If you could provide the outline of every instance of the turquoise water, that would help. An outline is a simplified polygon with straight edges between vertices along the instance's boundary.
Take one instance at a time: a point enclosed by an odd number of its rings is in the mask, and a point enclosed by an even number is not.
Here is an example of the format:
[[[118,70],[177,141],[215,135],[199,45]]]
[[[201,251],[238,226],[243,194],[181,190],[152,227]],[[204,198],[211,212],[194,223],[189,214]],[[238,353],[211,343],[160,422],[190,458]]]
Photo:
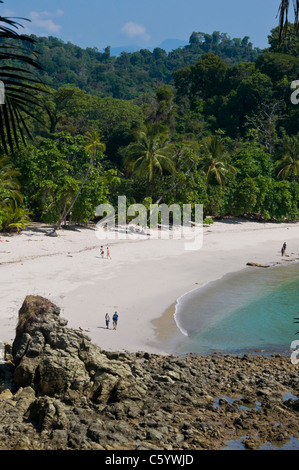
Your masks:
[[[249,267],[237,273],[226,275],[221,279],[189,293],[179,299],[176,309],[175,319],[183,334],[176,343],[175,352],[179,354],[189,353],[206,354],[216,352],[234,354],[253,352],[265,353],[270,352],[289,353],[292,341],[299,339],[296,333],[299,329],[299,324],[294,323],[295,317],[299,317],[299,262],[291,262],[269,268]]]

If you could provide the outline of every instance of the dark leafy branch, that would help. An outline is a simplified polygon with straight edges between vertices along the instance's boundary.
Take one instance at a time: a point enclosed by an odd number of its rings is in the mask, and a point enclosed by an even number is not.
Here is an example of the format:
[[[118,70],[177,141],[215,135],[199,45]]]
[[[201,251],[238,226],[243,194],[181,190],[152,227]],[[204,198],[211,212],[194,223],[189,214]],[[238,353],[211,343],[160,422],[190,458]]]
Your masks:
[[[23,26],[12,18],[0,16],[0,79],[4,87],[4,102],[0,106],[0,142],[5,152],[11,151],[17,146],[18,148],[20,140],[24,143],[26,142],[25,136],[32,136],[26,123],[26,115],[37,119],[36,110],[39,104],[36,98],[36,91],[41,89],[42,85],[40,79],[35,75],[34,70],[41,70],[36,53],[32,52],[28,45],[34,43],[33,39],[27,35],[18,33],[18,29]],[[26,20],[22,18],[16,18],[19,20]]]

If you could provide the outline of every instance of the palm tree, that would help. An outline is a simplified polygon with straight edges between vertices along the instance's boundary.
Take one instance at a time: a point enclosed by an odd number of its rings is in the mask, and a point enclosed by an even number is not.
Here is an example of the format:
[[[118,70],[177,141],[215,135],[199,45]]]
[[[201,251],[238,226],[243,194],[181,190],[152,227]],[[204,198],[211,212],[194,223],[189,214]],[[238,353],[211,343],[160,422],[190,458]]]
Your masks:
[[[26,123],[26,116],[30,116],[36,119],[38,119],[33,110],[38,104],[35,96],[37,90],[41,90],[41,83],[39,79],[34,76],[34,69],[41,69],[37,59],[37,55],[30,50],[27,45],[35,41],[27,35],[18,34],[17,29],[24,26],[10,18],[0,16],[0,61],[1,59],[0,74],[1,88],[4,89],[4,100],[1,100],[0,109],[0,142],[5,152],[8,153],[8,149],[13,150],[15,145],[18,146],[20,139],[25,143],[25,134],[30,136],[30,132]]]
[[[281,41],[283,33],[283,32],[287,30],[288,26],[288,15],[290,7],[291,1],[289,0],[281,0],[281,2],[279,8],[279,41]],[[295,31],[299,30],[298,29],[299,9],[299,0],[292,0],[294,11],[294,19]]]
[[[173,144],[170,143],[168,137],[152,128],[148,128],[147,130],[139,132],[136,142],[131,143],[126,149],[124,155],[124,162],[130,172],[134,173],[140,177],[145,177],[150,187],[150,196],[153,196],[155,177],[157,175],[162,177],[165,169],[172,174],[175,170],[173,158],[175,151]]]
[[[106,150],[105,144],[101,142],[101,138],[102,138],[99,133],[100,132],[94,131],[90,132],[85,133],[85,138],[86,144],[85,149],[88,153],[90,152],[91,153],[90,166],[92,166],[92,164],[96,157],[97,151],[99,150],[103,152]]]
[[[17,230],[18,232],[26,227],[31,221],[29,215],[30,215],[29,211],[25,208],[18,207],[18,203],[23,201],[23,197],[20,191],[20,185],[18,180],[19,172],[14,167],[7,156],[0,157],[0,220],[0,227],[2,231],[10,231]]]
[[[281,152],[283,154],[283,158],[279,161],[276,167],[277,172],[277,176],[283,179],[294,179],[298,182],[299,172],[299,136],[294,136],[290,137],[288,136],[284,136]]]
[[[93,166],[98,150],[104,152],[106,148],[105,145],[101,141],[100,134],[96,131],[86,132],[85,138],[86,144],[85,149],[87,153],[90,153],[90,158],[89,163],[87,169],[80,186],[74,198],[67,211],[62,214],[55,228],[60,228],[61,224],[66,221],[68,215],[69,215],[81,192]]]
[[[207,137],[203,143],[202,147],[203,155],[201,162],[201,166],[206,175],[207,181],[207,186],[214,180],[222,187],[224,187],[226,179],[235,172],[235,168],[230,164],[228,160],[228,156],[225,152],[225,147],[222,139],[217,135]]]
[[[22,202],[23,198],[20,192],[20,185],[17,177],[21,174],[13,166],[8,157],[4,156],[5,157],[0,158],[0,205],[5,206],[9,205],[16,208],[18,202]]]
[[[18,232],[25,229],[27,225],[31,223],[30,214],[31,214],[26,208],[22,208],[18,207],[14,209],[8,206],[2,215],[2,230],[10,232],[16,230]]]

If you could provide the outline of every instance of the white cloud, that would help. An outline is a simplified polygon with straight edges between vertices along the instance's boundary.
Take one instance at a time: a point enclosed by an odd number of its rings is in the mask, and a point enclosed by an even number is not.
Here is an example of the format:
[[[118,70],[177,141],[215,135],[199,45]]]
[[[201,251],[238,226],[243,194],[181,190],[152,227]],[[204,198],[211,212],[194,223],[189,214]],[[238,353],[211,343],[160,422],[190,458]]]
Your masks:
[[[58,10],[55,12],[44,11],[40,12],[32,11],[30,14],[31,25],[33,28],[37,28],[42,29],[47,33],[56,34],[60,32],[62,26],[58,24],[53,21],[56,17],[62,16],[64,12],[62,10]]]
[[[147,33],[145,27],[139,24],[132,22],[130,22],[125,24],[121,30],[121,32],[130,38],[138,38],[147,41],[151,38],[150,37]]]

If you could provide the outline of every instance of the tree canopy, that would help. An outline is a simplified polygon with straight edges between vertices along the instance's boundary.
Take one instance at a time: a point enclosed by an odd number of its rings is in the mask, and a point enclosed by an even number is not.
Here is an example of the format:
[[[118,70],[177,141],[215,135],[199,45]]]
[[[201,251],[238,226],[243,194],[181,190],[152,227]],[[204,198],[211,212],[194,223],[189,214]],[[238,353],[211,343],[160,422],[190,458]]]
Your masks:
[[[54,37],[24,37],[14,31],[20,26],[13,21],[2,17],[3,27],[0,31],[0,52],[1,56],[0,79],[4,82],[8,100],[0,110],[0,230],[20,230],[31,220],[47,222],[59,226],[69,222],[84,224],[95,220],[95,208],[104,201],[116,205],[118,195],[126,194],[128,203],[153,202],[203,204],[205,214],[213,217],[243,216],[276,221],[299,218],[299,173],[298,138],[299,106],[291,97],[299,88],[298,38],[296,21],[281,35],[282,22],[269,33],[269,47],[263,50],[255,49],[248,36],[233,38],[216,30],[212,33],[192,32],[188,44],[169,53],[159,48],[111,56],[109,45],[102,52],[94,48],[83,49]],[[282,2],[281,19],[284,26],[291,2]]]

